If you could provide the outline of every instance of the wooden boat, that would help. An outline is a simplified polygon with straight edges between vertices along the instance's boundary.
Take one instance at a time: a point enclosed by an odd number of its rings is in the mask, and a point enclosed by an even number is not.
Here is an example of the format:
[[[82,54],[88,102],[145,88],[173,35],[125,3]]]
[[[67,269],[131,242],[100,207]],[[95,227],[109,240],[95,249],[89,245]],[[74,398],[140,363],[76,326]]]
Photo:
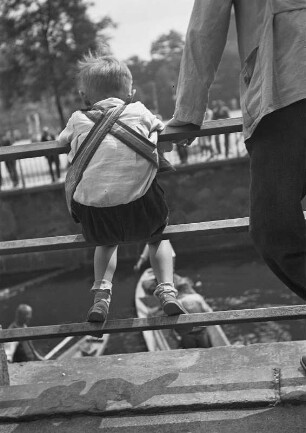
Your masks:
[[[67,337],[64,339],[47,354],[44,358],[45,360],[54,359],[62,360],[64,359],[86,357],[88,356],[93,357],[102,356],[106,348],[109,337],[109,334],[104,334],[102,338],[99,338],[91,336],[86,336],[73,343],[74,337]]]
[[[144,271],[139,280],[136,288],[135,297],[135,302],[138,318],[146,318],[154,316],[163,315],[164,314],[160,307],[159,301],[150,293],[143,288],[143,282],[146,281],[154,280],[153,270],[149,268]],[[143,331],[143,336],[149,352],[152,351],[171,350],[180,348],[180,339],[174,330],[161,330]],[[231,345],[220,325],[215,325],[207,327],[208,334],[212,347],[224,346]],[[209,312],[213,311],[203,298],[205,306],[205,311]],[[194,293],[198,293],[195,290]]]

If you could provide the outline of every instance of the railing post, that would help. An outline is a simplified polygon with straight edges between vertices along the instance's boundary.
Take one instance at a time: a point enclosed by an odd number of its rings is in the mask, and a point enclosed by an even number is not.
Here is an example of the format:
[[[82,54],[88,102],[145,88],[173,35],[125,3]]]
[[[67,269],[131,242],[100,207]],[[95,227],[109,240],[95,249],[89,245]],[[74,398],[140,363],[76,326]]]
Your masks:
[[[18,162],[19,167],[20,175],[22,186],[24,188],[26,187],[24,175],[22,166],[21,161],[22,160],[17,160]]]
[[[3,344],[0,344],[0,386],[6,386],[10,384],[7,358],[5,353]],[[2,328],[0,324],[0,326],[0,331]]]

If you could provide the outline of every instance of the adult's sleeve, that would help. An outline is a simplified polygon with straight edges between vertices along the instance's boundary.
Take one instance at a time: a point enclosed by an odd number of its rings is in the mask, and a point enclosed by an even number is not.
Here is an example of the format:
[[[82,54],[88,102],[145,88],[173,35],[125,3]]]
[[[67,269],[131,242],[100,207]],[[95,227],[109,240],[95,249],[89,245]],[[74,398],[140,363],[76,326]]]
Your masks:
[[[188,123],[193,123],[198,125],[202,124],[208,100],[208,93],[218,68],[226,42],[231,13],[232,0],[195,0],[193,9],[187,31],[186,40],[181,62],[177,91],[177,98],[174,119]]]

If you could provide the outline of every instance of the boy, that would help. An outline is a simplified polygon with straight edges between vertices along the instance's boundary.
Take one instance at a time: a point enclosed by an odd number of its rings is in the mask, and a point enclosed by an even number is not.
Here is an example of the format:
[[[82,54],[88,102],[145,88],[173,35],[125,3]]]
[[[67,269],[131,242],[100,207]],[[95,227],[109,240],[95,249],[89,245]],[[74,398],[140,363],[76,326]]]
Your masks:
[[[91,151],[88,163],[82,166],[82,176],[76,184],[72,199],[69,204],[73,218],[82,224],[83,234],[87,241],[97,245],[94,258],[94,267],[95,281],[91,290],[95,293],[94,304],[89,311],[87,321],[105,323],[111,298],[113,276],[116,268],[118,244],[128,242],[147,241],[149,245],[150,258],[158,283],[155,294],[159,298],[165,314],[172,315],[186,313],[176,298],[177,293],[173,283],[173,269],[170,242],[160,238],[168,220],[168,209],[163,192],[156,179],[159,159],[156,145],[158,134],[164,127],[161,121],[139,102],[134,103],[124,102],[132,98],[132,75],[125,64],[110,56],[100,56],[89,54],[79,65],[78,81],[80,88],[80,95],[88,110],[74,112],[58,140],[62,143],[71,142],[71,151],[67,157],[72,164],[81,164],[86,151],[85,147],[96,145],[95,151]],[[98,122],[102,122],[118,112],[118,118],[105,135],[106,121],[97,128]],[[95,140],[96,134],[104,135],[102,142]],[[97,132],[93,132],[92,128],[95,123]]]

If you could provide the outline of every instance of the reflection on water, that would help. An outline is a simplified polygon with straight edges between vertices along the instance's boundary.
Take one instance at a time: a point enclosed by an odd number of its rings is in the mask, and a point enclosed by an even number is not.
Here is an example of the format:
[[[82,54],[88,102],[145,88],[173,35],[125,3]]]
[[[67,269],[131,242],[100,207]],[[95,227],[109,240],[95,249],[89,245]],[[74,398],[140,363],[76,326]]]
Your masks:
[[[178,253],[176,270],[178,274],[188,276],[194,280],[201,280],[203,284],[199,291],[207,300],[214,310],[243,309],[285,305],[304,304],[301,300],[282,284],[262,262],[251,252],[240,252],[214,257],[210,256],[206,253],[180,257]],[[9,299],[3,299],[0,304],[1,327],[6,328],[13,319],[15,309],[19,303],[27,303],[31,305],[34,313],[32,325],[41,325],[78,322],[84,321],[92,300],[89,290],[92,284],[92,269],[80,269],[42,283],[37,287],[30,288]],[[301,320],[287,321],[225,325],[223,327],[231,343],[239,342],[245,344],[294,340],[302,340],[306,338],[305,321]],[[120,263],[118,268],[114,282],[113,298],[110,311],[110,318],[137,317],[134,305],[134,293],[138,277],[132,271],[133,263]],[[145,346],[141,333],[122,333],[111,336],[106,354],[145,351]],[[49,351],[58,340],[53,339],[34,342],[43,354]],[[1,286],[6,288],[5,282],[2,280]]]

